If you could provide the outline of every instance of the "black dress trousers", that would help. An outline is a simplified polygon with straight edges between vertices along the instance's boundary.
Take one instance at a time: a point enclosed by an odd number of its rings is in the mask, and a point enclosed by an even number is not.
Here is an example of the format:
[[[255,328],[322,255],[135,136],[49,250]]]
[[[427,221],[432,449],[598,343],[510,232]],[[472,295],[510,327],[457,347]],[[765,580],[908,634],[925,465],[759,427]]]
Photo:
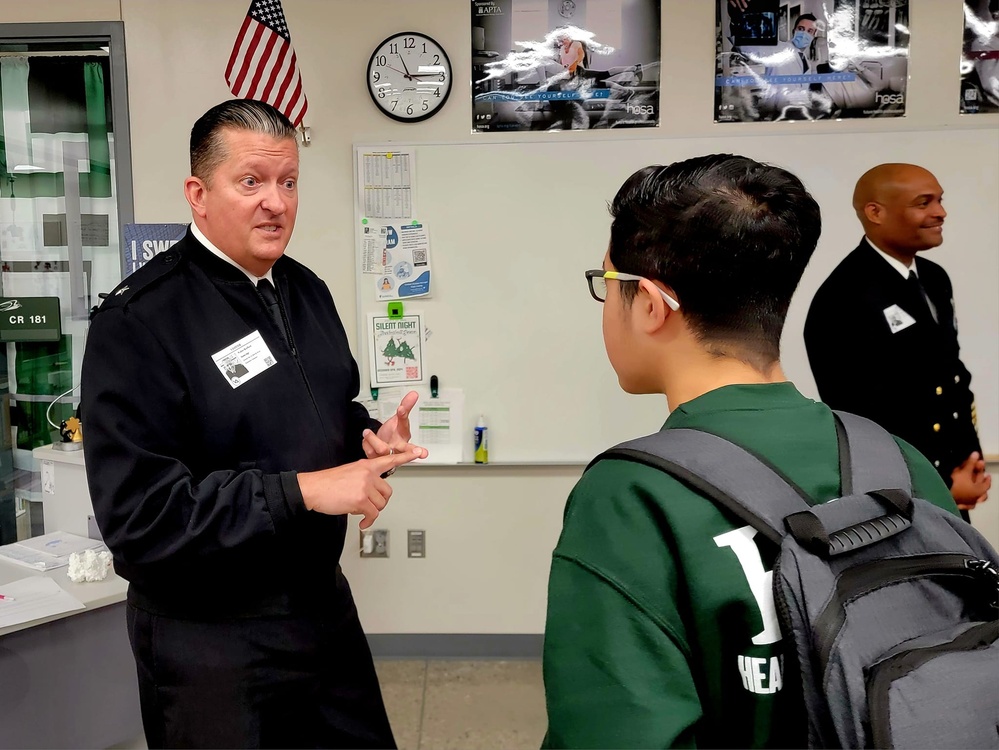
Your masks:
[[[128,631],[137,665],[141,710],[149,748],[395,748],[395,743],[383,703],[370,651],[345,579],[338,570],[338,599],[321,613],[200,621],[156,614],[129,604],[127,612]]]

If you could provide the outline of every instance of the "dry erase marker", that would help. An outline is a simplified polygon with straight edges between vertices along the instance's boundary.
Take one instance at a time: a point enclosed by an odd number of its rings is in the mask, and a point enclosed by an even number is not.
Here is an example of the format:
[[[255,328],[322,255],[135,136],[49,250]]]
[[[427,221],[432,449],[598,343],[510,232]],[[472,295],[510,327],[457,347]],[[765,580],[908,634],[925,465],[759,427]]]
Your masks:
[[[433,375],[430,379],[430,386],[431,398],[437,398],[439,394],[439,381],[437,376]]]
[[[16,600],[12,597],[7,595],[0,595],[0,600],[5,601],[10,601],[12,602]]]

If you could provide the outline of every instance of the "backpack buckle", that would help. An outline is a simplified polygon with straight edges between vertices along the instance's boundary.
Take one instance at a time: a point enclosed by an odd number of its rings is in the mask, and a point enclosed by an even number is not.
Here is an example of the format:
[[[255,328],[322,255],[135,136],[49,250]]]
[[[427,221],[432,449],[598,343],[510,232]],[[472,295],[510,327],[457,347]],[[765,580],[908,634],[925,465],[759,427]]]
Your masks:
[[[974,560],[967,560],[965,564],[968,569],[982,579],[989,587],[992,597],[990,604],[993,608],[999,609],[999,571],[993,563],[987,560],[976,559]]]

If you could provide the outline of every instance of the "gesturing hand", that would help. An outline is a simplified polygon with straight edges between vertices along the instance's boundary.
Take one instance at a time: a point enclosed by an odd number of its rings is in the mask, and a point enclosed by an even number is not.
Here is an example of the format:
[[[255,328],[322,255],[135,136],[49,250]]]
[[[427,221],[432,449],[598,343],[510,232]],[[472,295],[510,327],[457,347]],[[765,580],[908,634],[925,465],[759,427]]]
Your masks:
[[[987,473],[985,461],[976,450],[960,465],[953,470],[951,474],[952,481],[951,492],[960,510],[970,510],[987,498],[987,494],[991,484],[991,476]]]
[[[369,528],[391,498],[392,488],[382,476],[411,461],[422,457],[417,451],[411,450],[359,461],[334,468],[313,472],[298,473],[299,486],[307,509],[331,515],[362,515],[361,529]]]
[[[410,444],[411,434],[411,427],[409,419],[409,415],[420,397],[417,392],[411,391],[402,399],[394,415],[382,425],[377,434],[369,430],[364,431],[362,438],[362,445],[365,455],[369,458],[388,455],[392,453],[402,453],[417,452],[417,458],[425,458],[428,454],[426,449]]]

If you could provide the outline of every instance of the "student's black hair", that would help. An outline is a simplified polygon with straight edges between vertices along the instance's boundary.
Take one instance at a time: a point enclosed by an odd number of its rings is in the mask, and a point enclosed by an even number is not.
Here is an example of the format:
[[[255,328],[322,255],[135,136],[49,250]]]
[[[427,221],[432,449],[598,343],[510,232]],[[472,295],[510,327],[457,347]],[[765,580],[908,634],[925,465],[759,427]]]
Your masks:
[[[792,29],[797,27],[798,23],[803,20],[809,20],[815,23],[819,22],[816,16],[810,13],[805,13],[798,16],[795,20]]]
[[[271,136],[278,139],[296,139],[295,128],[287,117],[267,103],[249,99],[236,99],[226,101],[213,107],[197,120],[191,131],[190,146],[191,174],[208,183],[215,170],[226,158],[225,143],[222,136],[225,129],[243,130]]]
[[[634,173],[617,192],[610,209],[613,218],[609,255],[615,269],[661,281],[674,289],[687,323],[708,350],[720,355],[737,357],[764,371],[779,359],[780,338],[793,293],[818,242],[821,228],[820,208],[797,177],[783,169],[740,156],[716,153],[663,166],[649,166]],[[622,298],[630,305],[637,291],[636,282],[622,282]]]

